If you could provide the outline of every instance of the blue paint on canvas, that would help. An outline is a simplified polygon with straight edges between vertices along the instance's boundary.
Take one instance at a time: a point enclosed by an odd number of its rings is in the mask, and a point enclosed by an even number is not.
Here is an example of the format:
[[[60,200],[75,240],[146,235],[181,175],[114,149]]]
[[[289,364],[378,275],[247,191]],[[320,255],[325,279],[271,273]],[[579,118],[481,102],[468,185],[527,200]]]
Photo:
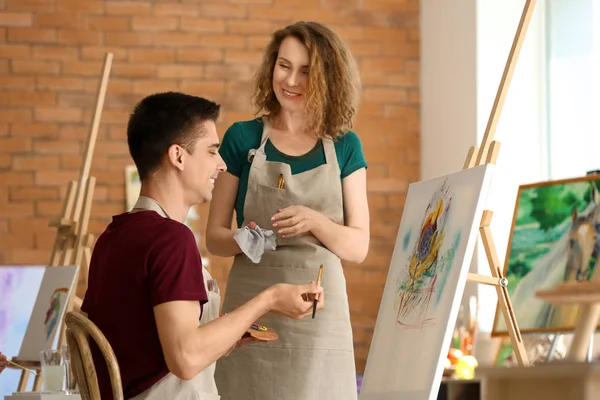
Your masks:
[[[9,359],[18,355],[43,277],[45,268],[41,266],[0,266],[0,352],[6,355]],[[11,394],[16,390],[21,374],[20,370],[6,368],[0,375],[0,397]],[[33,380],[30,376],[28,390],[32,389]]]

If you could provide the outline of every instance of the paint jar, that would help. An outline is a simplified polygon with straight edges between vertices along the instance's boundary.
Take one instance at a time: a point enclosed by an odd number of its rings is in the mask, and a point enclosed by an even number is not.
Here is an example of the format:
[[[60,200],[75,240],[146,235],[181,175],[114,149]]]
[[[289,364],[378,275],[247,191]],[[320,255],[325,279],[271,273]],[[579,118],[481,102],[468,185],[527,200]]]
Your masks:
[[[62,349],[57,350],[53,349],[48,349],[40,352],[41,368],[43,391],[48,392],[55,393],[63,391],[66,372],[65,363]]]

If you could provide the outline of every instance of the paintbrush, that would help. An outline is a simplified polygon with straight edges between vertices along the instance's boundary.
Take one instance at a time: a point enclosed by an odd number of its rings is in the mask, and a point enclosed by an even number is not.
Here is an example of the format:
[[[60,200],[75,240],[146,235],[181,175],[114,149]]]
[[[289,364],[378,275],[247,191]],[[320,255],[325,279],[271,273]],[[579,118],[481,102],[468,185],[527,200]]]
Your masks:
[[[38,375],[37,371],[30,369],[24,367],[18,364],[13,361],[9,360],[7,360],[9,364],[11,364],[15,366],[16,367],[29,372],[37,376]]]
[[[313,309],[312,316],[313,320],[315,318],[316,310],[319,298],[319,293],[317,293],[313,302]],[[321,265],[319,269],[317,280],[317,286],[320,286],[321,284],[322,275],[323,269],[323,265]]]

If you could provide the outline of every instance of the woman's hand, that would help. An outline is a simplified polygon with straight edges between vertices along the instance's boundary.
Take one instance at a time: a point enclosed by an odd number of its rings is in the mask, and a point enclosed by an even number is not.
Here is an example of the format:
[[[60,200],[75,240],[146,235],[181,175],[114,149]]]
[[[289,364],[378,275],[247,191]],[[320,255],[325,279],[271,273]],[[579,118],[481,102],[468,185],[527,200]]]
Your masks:
[[[324,217],[323,215],[316,211],[304,206],[290,206],[278,211],[270,220],[274,221],[273,226],[282,237],[292,237],[303,233],[310,232],[318,227]]]

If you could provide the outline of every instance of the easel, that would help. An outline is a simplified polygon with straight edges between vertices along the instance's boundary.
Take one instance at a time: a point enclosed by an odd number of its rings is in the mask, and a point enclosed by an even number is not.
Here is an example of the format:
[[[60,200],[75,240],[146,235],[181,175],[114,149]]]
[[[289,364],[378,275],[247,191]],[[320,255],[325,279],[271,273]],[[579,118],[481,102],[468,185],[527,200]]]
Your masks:
[[[79,280],[76,279],[71,290],[65,314],[75,308],[80,309],[83,300],[77,296],[77,290],[81,281],[87,282],[89,264],[91,259],[91,250],[94,238],[87,230],[95,186],[96,178],[90,175],[91,165],[107,88],[109,75],[113,57],[113,53],[106,53],[96,103],[93,120],[87,141],[78,181],[69,181],[61,216],[58,220],[50,221],[49,226],[58,228],[48,267],[55,267],[79,265]],[[33,391],[41,391],[41,366],[39,361],[19,360],[15,357],[11,361],[29,370],[22,370],[17,392],[25,392],[29,378],[30,370],[37,372],[34,382]],[[66,344],[66,327],[64,322],[59,325],[60,329],[58,344],[59,349]]]
[[[518,58],[534,9],[536,0],[526,0],[525,4],[496,96],[480,148],[474,146],[470,148],[464,164],[463,169],[467,169],[488,163],[495,165],[501,144],[493,139],[496,129]],[[509,296],[507,288],[508,280],[503,275],[496,249],[491,233],[490,224],[493,215],[492,211],[486,210],[483,214],[480,226],[480,232],[482,241],[491,272],[491,276],[469,273],[467,280],[475,283],[495,286],[499,303],[519,366],[526,366],[530,364]]]
[[[555,289],[543,290],[536,291],[536,297],[554,305],[580,305],[581,307],[572,343],[567,353],[566,360],[574,362],[584,362],[589,359],[589,351],[593,336],[600,321],[600,282],[598,282],[600,275],[594,275],[593,280],[588,282],[570,282],[557,285]]]

